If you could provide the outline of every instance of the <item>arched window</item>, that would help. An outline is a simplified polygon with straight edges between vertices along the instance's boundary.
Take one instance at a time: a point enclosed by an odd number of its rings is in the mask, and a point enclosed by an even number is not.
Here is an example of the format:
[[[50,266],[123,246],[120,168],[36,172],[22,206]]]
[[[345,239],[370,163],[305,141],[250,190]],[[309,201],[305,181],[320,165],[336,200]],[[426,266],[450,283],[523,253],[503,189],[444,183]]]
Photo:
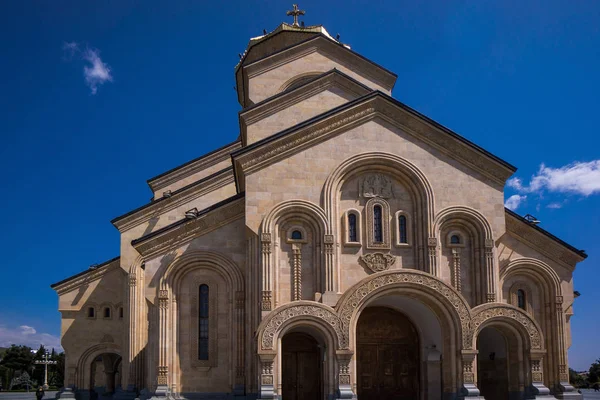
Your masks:
[[[459,244],[461,243],[460,236],[458,235],[452,235],[450,239],[450,243],[453,244]]]
[[[399,239],[399,243],[405,244],[408,243],[407,230],[407,219],[405,215],[399,215],[398,218]]]
[[[204,284],[199,286],[199,327],[198,360],[209,360],[209,287]]]
[[[111,316],[111,309],[109,307],[105,307],[104,310],[104,318],[110,318]]]
[[[125,308],[121,307],[119,309],[119,318],[123,318],[124,316],[124,309]]]
[[[348,214],[348,241],[351,242],[357,242],[357,219],[356,214],[352,213]]]
[[[291,235],[291,239],[294,240],[302,240],[302,232],[298,230],[294,230]]]
[[[524,310],[526,309],[526,295],[524,290],[523,289],[519,289],[518,291],[517,289],[517,303],[518,307]]]
[[[382,209],[380,205],[375,205],[373,209],[373,237],[375,243],[383,243],[382,215]]]
[[[95,318],[95,311],[94,307],[90,307],[88,308],[88,312],[87,314],[88,318]]]

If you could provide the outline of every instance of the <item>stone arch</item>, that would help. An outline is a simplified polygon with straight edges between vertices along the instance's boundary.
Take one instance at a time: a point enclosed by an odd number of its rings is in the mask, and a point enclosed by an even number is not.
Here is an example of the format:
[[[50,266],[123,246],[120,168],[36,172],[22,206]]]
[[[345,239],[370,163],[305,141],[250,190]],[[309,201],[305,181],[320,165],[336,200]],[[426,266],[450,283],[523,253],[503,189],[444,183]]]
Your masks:
[[[464,334],[469,331],[470,317],[470,308],[463,296],[450,286],[426,273],[415,270],[393,270],[376,273],[360,281],[347,291],[340,299],[336,309],[343,325],[345,334],[350,335],[351,328],[356,322],[359,311],[366,302],[374,295],[384,290],[395,288],[413,288],[420,292],[423,299],[427,296],[445,309],[451,314],[450,319],[457,330],[457,338],[463,338],[463,343],[467,343]]]
[[[313,322],[315,327],[319,327],[324,334],[330,336],[335,339],[334,341],[336,349],[344,349],[348,347],[348,338],[343,329],[342,324],[337,314],[334,309],[324,304],[311,301],[296,301],[280,307],[263,320],[257,330],[258,345],[259,353],[273,352],[276,348],[276,344],[282,331],[294,324],[300,324],[304,321],[309,320]]]
[[[451,219],[460,219],[470,221],[476,225],[480,231],[485,240],[493,240],[493,230],[488,220],[478,211],[472,208],[465,206],[450,206],[442,210],[435,216],[434,225],[434,231],[435,233],[439,232],[442,225],[447,221]]]
[[[273,234],[277,223],[280,218],[289,214],[292,214],[299,217],[304,217],[315,223],[316,226],[320,227],[321,232],[324,234],[330,233],[330,225],[327,217],[323,209],[311,202],[298,199],[296,200],[290,200],[282,202],[273,207],[263,220],[261,227],[261,233]]]
[[[475,349],[478,334],[485,327],[493,323],[499,322],[507,324],[517,329],[523,336],[526,340],[531,350],[545,350],[542,330],[535,320],[527,313],[517,307],[507,304],[484,304],[473,308],[471,315],[471,323],[469,335],[469,349]]]
[[[500,279],[502,283],[504,281],[509,277],[514,275],[521,274],[531,277],[536,281],[544,285],[544,291],[548,294],[546,295],[562,296],[562,290],[560,284],[560,279],[557,273],[549,265],[542,261],[532,258],[524,257],[510,261],[500,269]]]
[[[212,251],[196,250],[188,251],[176,258],[167,268],[161,278],[159,286],[160,290],[167,290],[171,291],[181,277],[191,269],[202,267],[211,269],[222,275],[227,282],[231,284],[231,288],[238,291],[243,290],[244,280],[241,270],[235,262],[220,253]]]
[[[417,208],[421,208],[428,226],[427,232],[431,233],[431,225],[433,221],[434,205],[434,196],[432,187],[424,173],[419,170],[414,164],[407,160],[394,154],[382,152],[368,152],[355,155],[342,162],[329,176],[324,185],[323,194],[323,198],[325,206],[325,212],[329,219],[331,225],[335,226],[333,222],[336,217],[335,212],[337,204],[337,200],[335,194],[338,193],[344,183],[351,177],[361,172],[375,167],[379,169],[387,172],[394,176],[410,183],[419,203]]]
[[[277,93],[280,93],[292,88],[299,86],[309,81],[322,74],[322,72],[312,71],[314,72],[307,72],[297,75],[296,75],[284,82],[278,90]]]
[[[451,206],[442,210],[436,215],[434,223],[434,236],[441,238],[442,246],[435,251],[436,257],[433,263],[435,267],[431,274],[441,276],[443,250],[453,246],[448,243],[448,237],[442,237],[442,232],[446,229],[456,228],[464,234],[468,234],[473,255],[467,255],[471,264],[468,272],[472,274],[470,283],[472,294],[470,299],[474,305],[496,301],[496,287],[497,275],[495,265],[493,231],[489,221],[478,211],[472,208],[464,206]],[[480,255],[484,255],[483,259]]]
[[[225,306],[228,311],[230,319],[229,324],[237,328],[234,333],[235,340],[231,355],[234,368],[230,369],[230,380],[234,381],[234,371],[244,371],[244,352],[240,350],[239,346],[243,346],[245,339],[244,310],[245,306],[244,277],[238,265],[231,259],[217,252],[201,250],[189,250],[175,258],[168,266],[160,279],[158,287],[159,325],[158,381],[159,385],[169,385],[171,390],[177,391],[181,384],[181,367],[178,361],[179,333],[178,324],[173,323],[176,319],[179,311],[177,297],[181,283],[188,272],[198,269],[206,269],[216,274],[222,278],[229,290],[229,301]]]
[[[114,343],[106,342],[89,347],[86,351],[84,351],[77,362],[75,383],[78,389],[88,389],[90,384],[91,364],[97,357],[103,354],[108,353],[116,354],[120,357],[122,357],[121,347]]]
[[[327,218],[322,208],[311,202],[298,199],[281,202],[274,206],[261,222],[260,233],[263,250],[262,268],[263,282],[262,286],[263,296],[263,310],[269,310],[279,305],[279,258],[271,252],[273,242],[278,243],[278,228],[293,220],[299,220],[306,224],[314,234],[314,248],[322,247],[326,241],[331,242],[329,238],[331,229]],[[326,256],[321,252],[314,252],[315,290],[320,292],[333,290],[331,275],[331,270],[333,263],[332,258]]]
[[[567,355],[567,347],[564,337],[564,328],[563,295],[561,285],[561,279],[553,268],[543,261],[532,258],[522,257],[510,261],[502,266],[500,270],[500,288],[504,290],[505,282],[510,279],[522,276],[527,278],[533,282],[540,294],[539,302],[541,303],[539,309],[543,331],[545,335],[546,346],[549,350],[544,360],[545,377],[549,378],[549,383],[566,382],[568,378]],[[549,309],[546,305],[550,305]]]

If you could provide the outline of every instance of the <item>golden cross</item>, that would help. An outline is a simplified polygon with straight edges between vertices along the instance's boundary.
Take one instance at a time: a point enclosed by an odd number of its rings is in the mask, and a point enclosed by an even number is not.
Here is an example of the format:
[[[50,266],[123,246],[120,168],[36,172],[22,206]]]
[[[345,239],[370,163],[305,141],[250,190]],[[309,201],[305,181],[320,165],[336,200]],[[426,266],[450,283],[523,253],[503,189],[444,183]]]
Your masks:
[[[286,14],[288,16],[293,16],[294,18],[293,26],[299,26],[298,21],[298,16],[301,15],[305,15],[305,11],[301,10],[298,9],[298,5],[297,4],[293,4],[293,10],[291,11],[287,11]]]

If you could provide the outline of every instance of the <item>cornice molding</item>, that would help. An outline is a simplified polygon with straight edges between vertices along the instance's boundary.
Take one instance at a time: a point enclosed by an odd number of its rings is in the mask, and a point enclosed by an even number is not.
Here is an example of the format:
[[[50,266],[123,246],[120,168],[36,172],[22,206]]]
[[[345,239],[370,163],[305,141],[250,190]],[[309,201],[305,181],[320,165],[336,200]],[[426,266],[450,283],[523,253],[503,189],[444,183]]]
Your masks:
[[[509,234],[533,249],[566,267],[573,271],[576,264],[586,258],[567,247],[557,239],[548,236],[532,226],[507,212],[506,213],[506,229]]]
[[[240,139],[226,145],[207,154],[182,165],[155,177],[148,180],[147,182],[152,191],[156,192],[176,182],[192,175],[218,163],[227,160],[232,152],[241,148],[242,147]]]
[[[163,232],[156,232],[136,240],[132,241],[132,246],[146,259],[150,258],[155,255],[168,250],[176,246],[180,246],[198,237],[215,230],[232,222],[244,216],[245,210],[245,199],[241,193],[236,200],[228,201],[224,204],[214,208],[196,218],[183,220],[168,227],[163,228]]]
[[[234,182],[233,167],[228,167],[209,176],[175,191],[171,195],[171,197],[164,197],[141,207],[125,215],[112,220],[113,225],[122,233],[149,220],[154,217],[165,213],[223,187]]]
[[[346,93],[354,95],[357,97],[364,96],[372,90],[345,74],[335,69],[319,76],[307,82],[303,85],[283,92],[267,99],[260,103],[240,112],[240,119],[248,125],[253,124],[260,120],[277,113],[304,100],[333,87],[343,89]]]
[[[330,58],[334,63],[344,66],[385,89],[391,91],[398,76],[341,45],[335,43],[323,36],[319,35],[311,39],[304,41],[284,50],[253,62],[242,67],[242,77],[245,87],[248,88],[250,79],[263,73],[281,66],[315,52],[319,53],[326,57]],[[244,93],[246,103],[249,99],[249,93]]]
[[[235,163],[236,177],[240,190],[244,190],[244,175],[252,173],[291,155],[332,137],[367,121],[379,118],[411,135],[430,146],[480,173],[501,186],[515,172],[513,167],[469,142],[465,139],[441,126],[437,126],[433,123],[403,104],[380,92],[373,92],[363,97],[286,130],[231,154]]]
[[[109,261],[104,264],[93,269],[89,269],[57,283],[52,285],[51,288],[55,290],[59,296],[72,290],[88,284],[101,278],[108,273],[116,269],[121,270],[124,276],[127,274],[120,268],[120,258],[118,257]]]

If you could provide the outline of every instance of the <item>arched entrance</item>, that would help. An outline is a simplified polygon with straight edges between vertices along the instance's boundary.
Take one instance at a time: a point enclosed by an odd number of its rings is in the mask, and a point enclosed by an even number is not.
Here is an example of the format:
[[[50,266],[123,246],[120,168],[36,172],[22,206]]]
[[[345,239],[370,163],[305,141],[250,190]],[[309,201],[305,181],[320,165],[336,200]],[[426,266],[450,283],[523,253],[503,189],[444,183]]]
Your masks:
[[[358,321],[356,332],[358,399],[363,400],[389,399],[404,400],[413,400],[419,398],[419,370],[420,362],[418,333],[409,319],[403,314],[389,307],[367,307],[361,314]]]
[[[477,365],[478,369],[478,386],[483,397],[487,400],[502,400],[509,399],[508,356],[506,339],[502,333],[493,327],[488,326],[481,331],[477,339],[478,359]]]
[[[308,334],[303,332],[292,332],[284,336],[282,340],[282,358],[281,362],[282,370],[282,398],[286,400],[317,400],[322,399],[322,381],[321,362],[322,358],[321,347],[315,338]]]
[[[121,376],[121,356],[114,353],[104,353],[95,357],[92,361],[90,368],[90,389],[99,394],[110,393],[114,393],[117,388],[121,386],[120,378]]]

